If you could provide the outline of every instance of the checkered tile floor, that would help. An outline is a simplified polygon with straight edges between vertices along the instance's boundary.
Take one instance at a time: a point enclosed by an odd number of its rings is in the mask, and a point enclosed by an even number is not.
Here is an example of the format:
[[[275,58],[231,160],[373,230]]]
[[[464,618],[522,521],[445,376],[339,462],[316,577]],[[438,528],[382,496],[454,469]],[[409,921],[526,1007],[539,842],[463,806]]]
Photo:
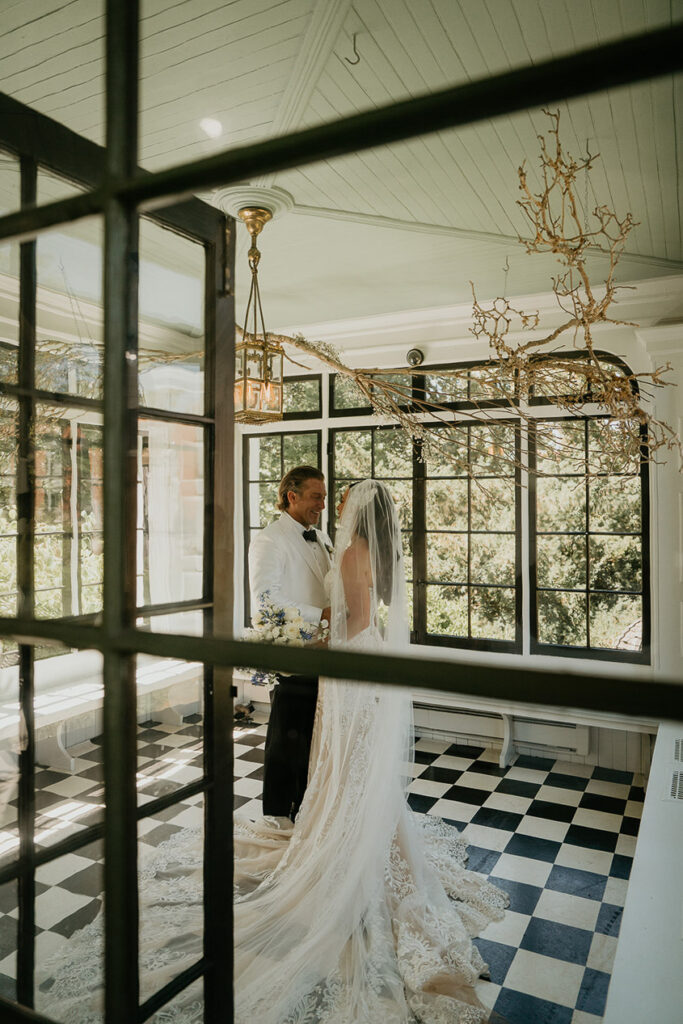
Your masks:
[[[416,812],[436,814],[460,827],[469,846],[469,865],[510,894],[510,908],[502,922],[491,925],[476,943],[490,966],[491,981],[478,983],[479,997],[492,1009],[491,1024],[598,1024],[603,1012],[644,798],[641,779],[632,774],[521,755],[512,767],[500,770],[495,750],[422,739],[416,742],[410,802]],[[100,911],[102,886],[102,848],[98,843],[42,867],[37,876],[37,959],[43,958]],[[95,820],[102,810],[102,758],[100,742],[92,741],[73,749],[78,768],[72,776],[45,769],[37,773],[40,815],[36,825],[39,841],[47,843]],[[201,722],[194,715],[178,727],[149,722],[139,728],[139,797],[144,802],[195,779],[201,770]],[[260,815],[265,735],[265,723],[235,730],[235,808],[249,817]],[[15,884],[0,887],[0,994],[14,999],[17,900]],[[184,826],[202,826],[201,795],[140,823],[140,842],[154,847]],[[16,840],[15,808],[11,802],[0,825],[0,858]]]

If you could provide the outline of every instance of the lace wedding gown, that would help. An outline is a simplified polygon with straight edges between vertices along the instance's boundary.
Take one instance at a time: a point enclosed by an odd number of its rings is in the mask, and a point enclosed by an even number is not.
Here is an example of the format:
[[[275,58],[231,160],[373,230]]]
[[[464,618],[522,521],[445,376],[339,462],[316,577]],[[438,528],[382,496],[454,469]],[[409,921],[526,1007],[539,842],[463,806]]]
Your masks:
[[[408,693],[390,686],[321,679],[306,795],[294,825],[287,819],[235,820],[235,1019],[240,1024],[481,1024],[488,1017],[473,988],[486,966],[470,938],[502,916],[508,897],[465,867],[466,849],[455,828],[427,815],[414,815],[404,795],[410,777],[411,701]],[[140,997],[144,999],[201,956],[202,910],[202,836],[186,829],[148,854],[141,866]],[[394,505],[384,485],[368,480],[353,490],[338,536],[338,551],[343,552],[359,529],[368,540],[374,575],[387,602],[383,631],[372,625],[347,640],[350,590],[340,571],[333,573],[331,643],[358,652],[398,651],[407,640],[400,535]],[[101,918],[74,935],[40,973],[36,1006],[66,1024],[97,1024],[101,1019]],[[153,1017],[155,1024],[202,1024],[201,986],[195,986]],[[371,623],[379,622],[378,597],[371,586]]]

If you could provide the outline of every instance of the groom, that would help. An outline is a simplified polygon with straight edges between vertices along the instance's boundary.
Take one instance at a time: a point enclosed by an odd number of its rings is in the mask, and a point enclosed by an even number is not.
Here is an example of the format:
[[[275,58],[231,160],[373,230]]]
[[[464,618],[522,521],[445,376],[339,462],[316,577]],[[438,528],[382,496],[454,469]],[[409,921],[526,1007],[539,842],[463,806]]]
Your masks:
[[[290,470],[280,482],[278,496],[281,517],[259,532],[251,543],[249,551],[249,567],[252,610],[258,609],[261,595],[267,592],[271,601],[278,607],[296,606],[305,621],[316,623],[330,615],[323,580],[330,567],[331,544],[327,535],[315,529],[325,505],[326,489],[323,473],[315,467],[303,465]],[[307,785],[308,765],[318,689],[318,677],[278,674],[271,700],[271,710],[266,739],[263,794],[263,814],[296,818]]]

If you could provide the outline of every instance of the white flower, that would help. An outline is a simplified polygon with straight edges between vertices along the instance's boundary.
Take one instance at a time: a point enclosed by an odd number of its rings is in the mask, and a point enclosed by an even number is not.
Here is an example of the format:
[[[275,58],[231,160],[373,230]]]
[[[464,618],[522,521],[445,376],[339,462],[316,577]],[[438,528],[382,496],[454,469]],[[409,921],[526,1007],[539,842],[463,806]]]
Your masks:
[[[299,609],[293,606],[288,606],[284,608],[285,618],[288,622],[300,617]]]
[[[293,641],[299,638],[300,630],[299,624],[292,622],[288,622],[284,628],[284,636],[288,641]]]

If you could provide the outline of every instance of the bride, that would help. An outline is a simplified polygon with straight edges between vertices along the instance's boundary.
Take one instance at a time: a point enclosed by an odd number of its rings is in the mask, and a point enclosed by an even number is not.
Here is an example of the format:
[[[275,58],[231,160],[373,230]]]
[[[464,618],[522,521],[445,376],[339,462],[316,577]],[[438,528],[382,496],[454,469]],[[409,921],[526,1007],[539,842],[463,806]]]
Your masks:
[[[488,1017],[473,988],[486,967],[470,938],[503,914],[508,897],[465,868],[466,848],[455,829],[428,815],[414,815],[405,800],[411,760],[411,700],[408,691],[384,685],[321,679],[306,794],[294,824],[286,818],[235,821],[235,1020],[243,1024],[479,1024]],[[330,574],[331,646],[370,653],[406,651],[409,637],[400,528],[393,499],[385,484],[370,479],[351,487],[342,500],[334,566]],[[201,957],[203,840],[200,831],[185,829],[155,849],[145,848],[140,863],[140,986],[144,999]],[[101,916],[67,940],[37,974],[36,1007],[65,1024],[99,1024],[102,1019],[101,959],[102,923]],[[155,1015],[154,1021],[193,1024],[204,1021],[200,987],[195,983]]]
[[[414,815],[406,801],[412,723],[410,693],[385,685],[321,679],[306,793],[296,821],[270,818],[236,823],[235,987],[236,1019],[242,1024],[256,1020],[271,1024],[479,1024],[487,1016],[473,989],[486,967],[470,937],[501,916],[508,897],[464,868],[467,851],[456,830],[437,819]],[[409,633],[400,529],[392,496],[384,483],[370,479],[352,486],[342,498],[333,569],[330,575],[330,646],[371,653],[399,653],[408,647]]]

